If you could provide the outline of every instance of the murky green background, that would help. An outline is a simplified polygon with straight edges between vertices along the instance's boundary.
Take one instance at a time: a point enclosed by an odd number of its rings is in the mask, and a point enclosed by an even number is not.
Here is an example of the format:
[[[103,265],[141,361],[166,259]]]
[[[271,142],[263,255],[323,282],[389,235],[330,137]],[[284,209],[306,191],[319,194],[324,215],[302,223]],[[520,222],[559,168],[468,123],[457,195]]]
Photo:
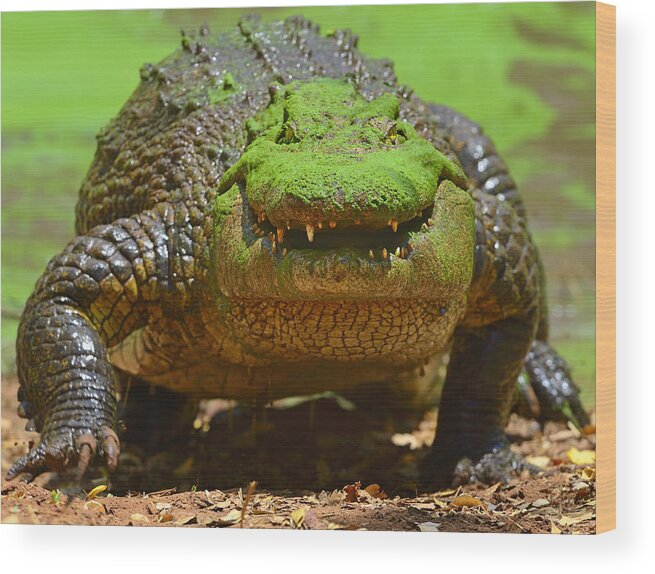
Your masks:
[[[451,105],[480,122],[494,139],[517,180],[528,207],[532,232],[543,254],[548,278],[553,340],[571,364],[589,407],[595,399],[595,292],[594,188],[595,114],[595,42],[594,3],[545,3],[285,8],[257,10],[266,20],[299,13],[320,23],[322,32],[347,26],[360,35],[359,48],[368,55],[393,59],[400,82],[411,85],[422,98]],[[14,346],[19,314],[35,282],[49,259],[73,237],[74,209],[78,188],[95,151],[95,133],[115,114],[137,85],[139,67],[146,61],[156,62],[178,47],[180,29],[207,23],[214,32],[233,27],[243,11],[238,9],[14,13],[2,15],[2,371],[15,371]]]

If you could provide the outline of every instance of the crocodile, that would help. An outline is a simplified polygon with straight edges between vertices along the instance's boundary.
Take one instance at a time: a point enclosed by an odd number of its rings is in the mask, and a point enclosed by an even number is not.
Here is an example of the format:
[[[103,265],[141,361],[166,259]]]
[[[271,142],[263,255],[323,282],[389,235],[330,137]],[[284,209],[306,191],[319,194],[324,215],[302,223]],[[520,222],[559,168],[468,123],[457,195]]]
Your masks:
[[[504,430],[516,397],[517,381],[524,372],[523,390],[533,389],[546,414],[567,405],[578,425],[588,422],[566,364],[549,344],[543,268],[528,229],[524,205],[504,162],[480,126],[447,106],[427,103],[396,79],[391,61],[366,58],[357,49],[357,37],[346,29],[322,36],[317,25],[299,16],[272,23],[249,16],[228,34],[212,35],[206,27],[183,34],[181,48],[157,65],[143,65],[140,84],[114,120],[98,134],[96,154],[80,189],[76,212],[76,237],[50,261],[27,302],[17,333],[18,414],[28,420],[26,428],[40,433],[40,441],[9,469],[9,479],[22,474],[28,481],[46,470],[69,471],[81,478],[93,462],[115,471],[121,450],[119,399],[129,381],[167,390],[172,414],[182,410],[187,400],[216,397],[262,405],[281,398],[329,391],[394,408],[423,408],[445,356],[448,368],[440,398],[437,437],[423,465],[422,480],[428,487],[449,483],[460,460],[472,461],[492,479],[503,478],[521,462],[511,453]],[[149,407],[147,396],[136,403],[144,421]],[[159,428],[139,428],[139,433],[159,433]]]

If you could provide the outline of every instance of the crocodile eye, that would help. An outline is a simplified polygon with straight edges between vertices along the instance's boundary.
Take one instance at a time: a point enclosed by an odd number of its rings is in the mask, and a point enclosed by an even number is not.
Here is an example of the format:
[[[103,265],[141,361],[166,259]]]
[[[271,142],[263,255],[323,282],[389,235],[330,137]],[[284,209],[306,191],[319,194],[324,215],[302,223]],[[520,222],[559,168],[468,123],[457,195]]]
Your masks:
[[[406,136],[402,128],[398,129],[398,127],[394,125],[389,130],[386,135],[385,143],[392,145],[397,145],[402,143],[406,140]]]
[[[287,125],[288,126],[284,127],[281,133],[278,137],[277,143],[282,143],[289,144],[298,141],[296,137],[295,133],[292,127]]]
[[[386,137],[388,142],[392,144],[392,145],[396,145],[398,140],[398,135],[396,126],[392,126],[389,130]]]

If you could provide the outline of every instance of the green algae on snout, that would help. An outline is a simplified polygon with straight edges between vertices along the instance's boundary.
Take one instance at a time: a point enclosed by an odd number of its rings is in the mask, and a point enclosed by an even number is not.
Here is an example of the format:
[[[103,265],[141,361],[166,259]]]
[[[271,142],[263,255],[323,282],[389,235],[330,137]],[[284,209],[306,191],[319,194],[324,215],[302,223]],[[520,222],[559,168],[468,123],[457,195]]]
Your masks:
[[[281,226],[289,224],[300,227],[327,221],[349,226],[356,219],[372,227],[387,226],[390,219],[405,220],[431,204],[439,182],[445,177],[466,188],[466,180],[460,168],[415,132],[411,125],[398,119],[399,105],[396,97],[386,94],[369,102],[364,99],[350,82],[343,80],[321,79],[308,82],[295,82],[284,88],[279,87],[270,106],[249,124],[249,130],[258,134],[236,164],[225,174],[219,187],[221,193],[238,180],[245,181],[248,201],[257,211],[265,211],[272,223]]]

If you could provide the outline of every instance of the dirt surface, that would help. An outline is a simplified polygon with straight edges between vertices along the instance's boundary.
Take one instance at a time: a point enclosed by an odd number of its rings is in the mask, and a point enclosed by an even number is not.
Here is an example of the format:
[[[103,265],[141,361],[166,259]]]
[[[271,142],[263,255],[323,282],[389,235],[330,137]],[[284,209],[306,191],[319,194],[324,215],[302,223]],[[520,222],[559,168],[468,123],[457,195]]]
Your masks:
[[[414,489],[418,464],[434,436],[436,415],[431,413],[411,432],[391,432],[382,421],[367,421],[367,416],[334,397],[264,410],[225,408],[226,404],[214,401],[203,404],[191,434],[163,441],[167,448],[125,447],[118,472],[110,478],[99,468],[93,470],[81,486],[64,477],[45,473],[31,484],[3,480],[1,499],[2,523],[271,528],[588,534],[595,532],[595,436],[590,428],[584,435],[562,423],[548,423],[543,430],[533,421],[513,415],[508,428],[514,450],[543,471],[531,476],[526,472],[504,485],[468,484],[439,492],[421,493]],[[16,378],[4,378],[2,385],[2,475],[38,435],[23,430],[24,422],[15,414]]]

